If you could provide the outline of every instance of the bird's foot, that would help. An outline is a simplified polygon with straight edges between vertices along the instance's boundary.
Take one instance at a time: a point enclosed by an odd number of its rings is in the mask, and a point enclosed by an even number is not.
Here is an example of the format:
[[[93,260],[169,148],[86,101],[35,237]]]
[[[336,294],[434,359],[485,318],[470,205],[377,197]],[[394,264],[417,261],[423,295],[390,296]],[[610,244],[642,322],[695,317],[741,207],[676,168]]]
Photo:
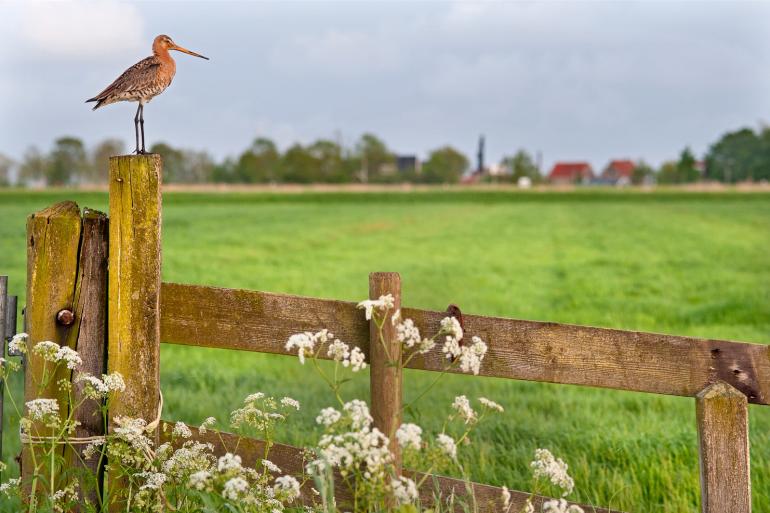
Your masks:
[[[141,150],[137,148],[133,153],[137,155],[144,155],[148,153],[143,149],[141,149]]]

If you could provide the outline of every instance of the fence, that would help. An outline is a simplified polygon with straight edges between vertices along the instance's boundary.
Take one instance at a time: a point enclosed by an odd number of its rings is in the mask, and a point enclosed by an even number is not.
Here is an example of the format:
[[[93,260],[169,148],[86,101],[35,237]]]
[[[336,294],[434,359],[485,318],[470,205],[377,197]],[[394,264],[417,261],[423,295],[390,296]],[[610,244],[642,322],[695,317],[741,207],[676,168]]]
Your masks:
[[[30,216],[28,223],[28,262],[27,319],[31,341],[50,340],[76,348],[82,354],[85,372],[119,371],[125,376],[127,389],[114,404],[110,416],[126,414],[150,419],[156,416],[159,398],[159,352],[160,342],[288,355],[283,344],[291,333],[331,326],[340,338],[363,348],[371,367],[371,408],[376,425],[386,433],[384,422],[399,414],[401,403],[401,377],[393,366],[387,366],[378,344],[369,344],[375,333],[354,303],[255,291],[161,283],[160,230],[161,226],[160,159],[157,155],[114,157],[110,162],[110,217],[87,209],[82,215],[74,202],[60,203]],[[470,315],[462,316],[467,336],[479,335],[490,346],[479,375],[522,380],[591,386],[694,398],[699,439],[702,507],[704,513],[747,512],[751,510],[748,429],[748,403],[770,405],[770,348],[763,345]],[[370,298],[389,291],[400,305],[401,285],[398,273],[374,273],[369,276]],[[287,472],[302,471],[302,450],[279,443],[271,449],[271,459]],[[404,307],[401,312],[425,332],[435,332],[446,313]],[[472,484],[481,512],[499,511],[501,488]],[[468,493],[464,482],[436,475],[420,493],[427,503],[436,484],[445,492]],[[408,368],[441,372],[444,358],[439,348],[411,361]],[[263,442],[249,439],[238,446],[244,462],[253,462],[263,454]],[[101,435],[101,426],[92,423],[84,411],[79,436]],[[27,382],[42,371],[38,362],[29,358]],[[529,493],[513,492],[513,511],[522,507]],[[217,435],[197,435],[223,450]],[[24,450],[22,472],[29,473],[29,449]],[[386,342],[394,344],[394,333],[385,331]],[[52,386],[49,397],[60,393]],[[225,443],[234,435],[223,434]]]

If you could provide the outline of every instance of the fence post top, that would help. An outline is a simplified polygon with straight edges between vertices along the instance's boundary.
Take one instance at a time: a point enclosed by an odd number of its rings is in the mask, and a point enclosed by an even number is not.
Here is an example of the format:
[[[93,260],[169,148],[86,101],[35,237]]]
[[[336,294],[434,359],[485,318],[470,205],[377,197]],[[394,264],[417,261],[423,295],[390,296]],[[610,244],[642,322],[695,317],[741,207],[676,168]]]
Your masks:
[[[698,400],[704,400],[722,397],[746,398],[745,394],[744,394],[731,385],[723,381],[718,381],[709,385],[697,394],[696,396]]]

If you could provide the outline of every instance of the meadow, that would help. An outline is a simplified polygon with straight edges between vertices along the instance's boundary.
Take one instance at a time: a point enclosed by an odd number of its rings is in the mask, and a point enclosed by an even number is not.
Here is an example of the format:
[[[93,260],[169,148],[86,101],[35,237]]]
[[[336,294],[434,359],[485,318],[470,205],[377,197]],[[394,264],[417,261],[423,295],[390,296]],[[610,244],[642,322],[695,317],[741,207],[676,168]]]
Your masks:
[[[770,341],[770,194],[585,191],[568,193],[426,191],[409,193],[165,193],[163,225],[163,280],[352,300],[366,298],[370,271],[400,271],[404,305],[443,310],[451,302],[471,313],[766,343]],[[464,453],[474,480],[521,490],[530,489],[527,466],[536,447],[547,447],[568,462],[577,482],[575,500],[635,512],[684,512],[699,508],[698,455],[694,399],[568,386],[450,375],[418,407],[416,422],[436,429],[455,395],[485,396],[504,404],[506,412],[479,427],[472,449]],[[294,358],[163,345],[161,378],[165,400],[164,417],[198,424],[210,414],[224,420],[246,394],[256,391],[298,398],[304,409],[279,435],[281,442],[312,444],[316,412],[333,401],[318,377]],[[12,294],[25,295],[25,216],[60,199],[73,199],[83,206],[106,210],[107,194],[70,191],[42,192],[0,192],[0,274],[9,274]],[[770,512],[770,407],[750,406],[754,511]],[[433,377],[407,370],[404,389],[407,398]],[[347,396],[366,397],[369,379],[362,375],[348,385]],[[17,429],[7,406],[6,434]],[[18,448],[6,438],[4,460]]]

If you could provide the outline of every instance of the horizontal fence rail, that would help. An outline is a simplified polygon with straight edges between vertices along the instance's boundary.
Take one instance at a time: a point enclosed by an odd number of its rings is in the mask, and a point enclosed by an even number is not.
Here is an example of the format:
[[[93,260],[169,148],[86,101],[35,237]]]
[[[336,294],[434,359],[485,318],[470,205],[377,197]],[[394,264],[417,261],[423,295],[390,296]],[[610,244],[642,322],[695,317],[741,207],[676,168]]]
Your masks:
[[[476,483],[469,483],[461,479],[432,475],[425,480],[419,492],[422,505],[428,507],[433,505],[436,493],[447,499],[453,494],[461,499],[469,494],[468,485],[473,486],[473,494],[479,507],[478,513],[500,513],[506,511],[502,506],[502,488]],[[266,455],[266,445],[264,441],[248,437],[242,437],[230,433],[210,430],[203,434],[199,433],[196,427],[187,425],[193,434],[192,439],[213,445],[215,454],[220,456],[237,448],[237,454],[241,456],[243,465],[254,468]],[[304,474],[305,465],[309,460],[307,451],[301,448],[274,442],[267,455],[268,459],[279,467],[283,474],[298,476]],[[523,492],[511,490],[510,513],[522,511],[528,498],[532,495],[532,502],[538,512],[542,509],[542,504],[550,498]],[[160,432],[160,443],[172,442],[171,435],[176,422],[162,421]],[[352,494],[339,480],[335,479],[335,498],[339,501],[352,500]],[[302,499],[308,504],[317,499],[311,489],[314,482],[310,481],[302,487]],[[583,509],[588,513],[619,513],[619,511],[583,505]],[[405,470],[403,474],[417,482],[421,481],[426,474]],[[183,439],[176,441],[177,445],[183,443]]]
[[[466,338],[477,335],[487,342],[489,349],[480,372],[483,376],[588,386],[680,396],[694,397],[711,383],[723,381],[745,394],[750,403],[770,405],[770,346],[756,344],[552,323],[470,315],[463,315]],[[328,328],[344,341],[356,345],[369,354],[369,324],[355,303],[264,292],[170,283],[161,285],[161,339],[168,343],[281,354],[293,354],[284,349],[285,340],[293,333]],[[401,317],[412,318],[423,333],[434,333],[447,313],[403,307]],[[436,371],[444,369],[445,359],[439,346],[428,354],[416,357],[409,363],[409,368]]]

